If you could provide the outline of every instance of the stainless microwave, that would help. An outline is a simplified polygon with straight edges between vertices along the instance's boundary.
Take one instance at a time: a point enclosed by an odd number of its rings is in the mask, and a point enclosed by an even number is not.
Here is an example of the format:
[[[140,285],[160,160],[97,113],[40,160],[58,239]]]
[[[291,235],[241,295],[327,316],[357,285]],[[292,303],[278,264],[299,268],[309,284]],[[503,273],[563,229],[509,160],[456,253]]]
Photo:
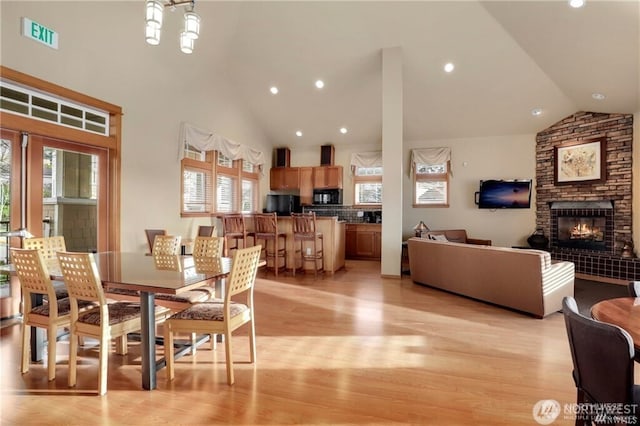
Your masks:
[[[314,189],[313,194],[313,205],[342,205],[342,189]]]

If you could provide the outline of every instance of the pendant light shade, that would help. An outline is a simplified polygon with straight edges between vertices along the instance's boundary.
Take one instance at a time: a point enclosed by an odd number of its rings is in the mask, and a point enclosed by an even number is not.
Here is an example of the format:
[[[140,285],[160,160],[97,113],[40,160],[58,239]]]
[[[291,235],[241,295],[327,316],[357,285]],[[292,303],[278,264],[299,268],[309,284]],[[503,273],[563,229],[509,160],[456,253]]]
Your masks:
[[[158,45],[160,42],[160,35],[161,31],[160,28],[155,27],[151,25],[147,24],[145,28],[145,38],[147,43],[151,45]]]
[[[147,27],[152,27],[158,30],[162,27],[164,6],[161,1],[157,0],[146,0],[146,21]]]
[[[182,32],[180,36],[180,48],[182,52],[186,54],[190,54],[193,52],[194,46],[194,41],[196,41],[185,32]]]
[[[200,17],[194,11],[188,11],[190,12],[185,12],[184,17],[184,32],[186,36],[196,40],[199,36],[200,26]]]
[[[189,54],[193,53],[195,41],[199,37],[200,25],[200,16],[194,12],[195,0],[146,0],[145,16],[146,20],[145,37],[146,42],[151,45],[158,45],[160,42],[160,35],[163,22],[163,12],[165,7],[169,7],[173,11],[179,6],[183,6],[187,9],[184,14],[184,27],[180,35],[180,48],[183,53]]]

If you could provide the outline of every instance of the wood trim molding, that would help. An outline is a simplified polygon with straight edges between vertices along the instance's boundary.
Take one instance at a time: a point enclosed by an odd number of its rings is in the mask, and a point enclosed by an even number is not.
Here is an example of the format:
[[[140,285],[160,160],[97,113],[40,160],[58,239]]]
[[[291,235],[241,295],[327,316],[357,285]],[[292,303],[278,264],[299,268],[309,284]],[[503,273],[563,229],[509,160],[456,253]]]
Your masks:
[[[59,97],[71,100],[108,112],[110,116],[110,123],[109,136],[103,136],[34,119],[5,112],[0,112],[0,122],[3,128],[11,129],[101,148],[105,148],[109,150],[107,167],[108,185],[108,197],[107,240],[108,250],[120,251],[120,231],[121,227],[120,218],[121,194],[121,141],[122,111],[121,107],[46,81],[0,65],[0,78],[5,79],[24,86],[46,92]]]

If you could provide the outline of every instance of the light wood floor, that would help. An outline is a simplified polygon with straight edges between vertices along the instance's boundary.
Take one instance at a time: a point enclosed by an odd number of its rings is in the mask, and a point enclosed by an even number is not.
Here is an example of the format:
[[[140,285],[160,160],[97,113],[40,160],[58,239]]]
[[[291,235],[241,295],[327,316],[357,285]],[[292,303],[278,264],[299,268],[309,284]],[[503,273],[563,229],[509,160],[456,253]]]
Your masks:
[[[194,357],[186,356],[178,360],[175,380],[167,383],[165,369],[158,373],[158,389],[150,392],[140,390],[139,346],[132,342],[128,356],[110,355],[108,393],[103,397],[97,396],[97,350],[89,344],[81,352],[77,388],[67,388],[68,341],[59,341],[56,381],[47,382],[46,363],[32,364],[28,374],[19,374],[19,324],[1,329],[0,350],[1,425],[45,424],[112,425],[147,424],[237,424],[266,425],[305,424],[526,425],[537,424],[532,417],[533,404],[542,399],[554,399],[562,404],[575,402],[575,391],[571,377],[571,362],[562,315],[554,314],[542,320],[411,283],[411,279],[381,279],[378,262],[349,261],[346,270],[314,281],[313,276],[274,278],[261,272],[255,288],[258,361],[248,365],[248,340],[242,328],[234,336],[235,386],[226,385],[223,344],[213,353],[206,343]],[[553,425],[573,424],[573,420],[561,417]]]

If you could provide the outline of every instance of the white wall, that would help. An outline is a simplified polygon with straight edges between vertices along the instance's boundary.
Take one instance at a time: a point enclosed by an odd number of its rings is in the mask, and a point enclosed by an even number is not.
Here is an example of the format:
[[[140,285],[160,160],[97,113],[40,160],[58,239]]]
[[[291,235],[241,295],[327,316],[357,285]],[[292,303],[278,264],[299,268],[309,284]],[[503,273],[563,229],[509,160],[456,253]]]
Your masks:
[[[168,28],[159,47],[146,45],[143,35],[143,2],[95,3],[91,2],[1,2],[2,16],[1,45],[2,65],[123,107],[122,150],[121,250],[140,251],[146,249],[145,228],[165,228],[171,233],[186,236],[194,235],[197,224],[207,224],[209,219],[180,219],[180,164],[178,158],[178,133],[180,122],[184,120],[265,152],[267,176],[263,181],[262,194],[268,189],[268,169],[271,164],[271,144],[234,96],[234,90],[224,79],[224,63],[213,69],[202,64],[202,55],[198,57],[198,44],[193,55],[183,55],[177,45],[177,37]],[[25,16],[57,31],[60,37],[60,47],[57,51],[20,36],[20,16]],[[124,14],[139,14],[134,26],[119,18]],[[170,74],[168,63],[181,64],[177,71],[174,65]],[[88,19],[89,15],[100,19]]]
[[[412,235],[414,226],[422,219],[430,229],[466,229],[469,237],[492,239],[493,245],[500,246],[525,245],[527,237],[535,231],[535,190],[532,196],[532,207],[528,209],[481,210],[474,204],[474,193],[479,190],[479,180],[494,179],[533,179],[535,184],[535,135],[515,135],[507,136],[423,141],[409,141],[404,144],[405,173],[403,183],[404,196],[403,229],[404,239]],[[413,183],[409,166],[411,149],[416,148],[441,147],[451,147],[450,208],[413,208]]]

